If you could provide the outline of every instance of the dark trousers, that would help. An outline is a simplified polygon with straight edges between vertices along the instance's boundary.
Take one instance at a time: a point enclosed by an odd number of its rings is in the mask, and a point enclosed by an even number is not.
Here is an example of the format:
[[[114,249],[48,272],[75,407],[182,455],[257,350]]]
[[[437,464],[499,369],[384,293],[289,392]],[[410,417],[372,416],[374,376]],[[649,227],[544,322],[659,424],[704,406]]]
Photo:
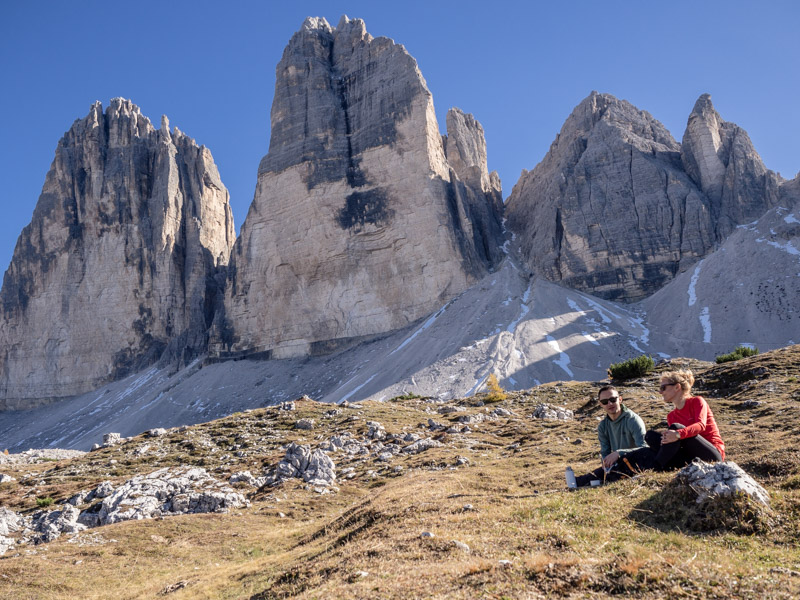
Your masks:
[[[690,463],[696,458],[709,462],[721,461],[722,457],[718,449],[705,439],[698,435],[693,437],[684,438],[677,442],[662,444],[660,431],[650,430],[645,434],[645,441],[655,455],[656,469],[661,470],[671,470],[681,468]],[[685,429],[682,424],[674,423],[668,428],[674,430]]]

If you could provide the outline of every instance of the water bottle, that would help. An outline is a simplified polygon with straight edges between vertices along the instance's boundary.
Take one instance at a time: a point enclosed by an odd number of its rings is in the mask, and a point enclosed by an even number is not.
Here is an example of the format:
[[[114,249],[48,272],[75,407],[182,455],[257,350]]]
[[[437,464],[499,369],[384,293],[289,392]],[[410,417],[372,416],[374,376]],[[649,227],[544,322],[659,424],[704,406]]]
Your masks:
[[[577,485],[575,475],[573,470],[569,465],[566,469],[565,474],[567,487],[570,489],[576,489]]]

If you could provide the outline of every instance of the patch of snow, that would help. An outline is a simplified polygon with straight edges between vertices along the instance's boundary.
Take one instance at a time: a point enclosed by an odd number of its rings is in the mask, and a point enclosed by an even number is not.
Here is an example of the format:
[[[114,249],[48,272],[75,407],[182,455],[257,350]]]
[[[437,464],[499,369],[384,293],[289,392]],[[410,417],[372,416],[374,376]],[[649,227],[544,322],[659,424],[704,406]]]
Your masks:
[[[362,388],[366,385],[373,379],[378,375],[375,373],[365,381],[365,382],[358,386],[346,395],[339,400],[338,403],[342,403],[347,400],[351,397]]]
[[[133,381],[128,388],[121,393],[118,397],[119,401],[129,396],[146,383],[154,376],[158,368],[151,368]]]
[[[798,220],[793,213],[790,214],[784,217],[784,221],[787,223],[796,223],[800,224],[800,220]]]
[[[518,324],[522,321],[529,311],[530,309],[528,305],[530,295],[533,283],[531,283],[523,295],[520,310],[520,314],[518,318],[507,327],[507,331],[513,334],[515,331]]]
[[[595,345],[600,345],[598,341],[590,334],[588,332],[582,331],[581,334],[583,337],[591,343]]]
[[[699,317],[701,325],[703,329],[704,333],[704,343],[711,343],[711,335],[712,331],[711,326],[711,322],[709,312],[709,307],[705,306],[702,310]]]
[[[390,354],[390,355],[402,349],[421,333],[427,329],[435,322],[437,318],[443,314],[452,301],[446,304],[438,311],[433,315],[427,319],[423,325],[419,328],[401,344],[394,350]]]
[[[560,347],[556,339],[547,334],[546,338],[548,345],[556,351],[559,355],[559,359],[552,361],[557,365],[563,369],[570,377],[574,377],[574,372],[569,368],[570,360],[569,356],[565,353],[561,351]]]
[[[478,379],[473,387],[467,392],[465,396],[468,397],[474,395],[479,388],[485,381],[488,377],[488,375],[485,375],[487,376]]]
[[[504,306],[508,306],[512,300],[512,297],[510,296],[502,303]]]
[[[515,386],[517,385],[517,381],[512,377],[508,377],[508,379],[509,383],[513,386]]]
[[[572,299],[571,298],[567,298],[567,303],[570,308],[581,316],[585,316],[586,312]]]
[[[752,231],[755,230],[756,224],[757,226],[758,221],[757,220],[750,223],[737,226],[737,229],[744,229]]]
[[[608,309],[604,309],[600,304],[588,297],[584,296],[583,299],[599,314],[601,318],[604,323],[612,323],[612,318],[607,315],[610,315],[618,319],[621,319],[620,315],[616,314]]]
[[[791,242],[787,242],[784,244],[775,241],[767,240],[763,238],[756,239],[757,242],[766,243],[771,246],[777,248],[790,254],[796,256],[800,256],[800,251],[791,244]]]
[[[697,265],[694,271],[689,284],[688,291],[689,299],[688,306],[692,306],[697,302],[696,290],[695,290],[703,260],[701,260]]]
[[[663,359],[667,359],[671,358],[671,356],[667,354],[660,352],[656,354]]]
[[[637,326],[641,329],[642,333],[638,338],[644,345],[649,345],[649,336],[650,332],[645,323],[645,316],[640,314],[635,317],[629,317],[628,319],[632,326]]]
[[[631,347],[641,354],[645,354],[645,353],[638,345],[634,339],[629,338],[628,342]]]

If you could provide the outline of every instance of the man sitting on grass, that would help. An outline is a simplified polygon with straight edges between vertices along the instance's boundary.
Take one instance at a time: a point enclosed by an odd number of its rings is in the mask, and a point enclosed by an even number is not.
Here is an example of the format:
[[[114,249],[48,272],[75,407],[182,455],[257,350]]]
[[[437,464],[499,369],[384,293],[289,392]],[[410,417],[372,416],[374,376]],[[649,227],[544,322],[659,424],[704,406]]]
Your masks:
[[[644,439],[646,431],[643,420],[635,413],[623,405],[618,391],[611,384],[599,388],[598,400],[607,414],[597,427],[602,459],[602,466],[590,473],[576,477],[577,487],[589,486],[592,480],[597,480],[603,483],[608,483],[633,474],[624,462],[625,456],[634,451],[647,446]]]

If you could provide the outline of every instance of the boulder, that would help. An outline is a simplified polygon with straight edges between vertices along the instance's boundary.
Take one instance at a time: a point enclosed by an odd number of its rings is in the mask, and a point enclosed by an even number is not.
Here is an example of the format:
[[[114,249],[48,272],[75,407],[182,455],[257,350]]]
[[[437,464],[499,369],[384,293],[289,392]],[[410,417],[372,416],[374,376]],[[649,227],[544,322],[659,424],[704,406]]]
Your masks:
[[[86,526],[78,522],[78,519],[81,511],[77,508],[69,504],[64,504],[60,510],[45,511],[41,511],[33,515],[31,528],[36,534],[33,538],[34,543],[46,543],[58,538],[63,533],[76,533],[85,530]]]
[[[284,459],[277,466],[273,474],[266,481],[274,485],[290,478],[300,478],[307,483],[314,486],[324,487],[333,486],[336,480],[335,463],[320,449],[312,451],[309,446],[297,444],[293,442],[288,446]]]
[[[714,463],[707,463],[697,460],[679,471],[676,476],[677,482],[692,489],[697,496],[696,503],[701,504],[735,496],[745,496],[765,506],[769,506],[770,501],[768,492],[740,467],[735,462],[729,461]]]
[[[164,468],[146,475],[138,475],[127,481],[116,489],[112,494],[103,500],[98,515],[99,524],[104,525],[129,520],[138,520],[180,514],[214,512],[226,512],[232,508],[247,506],[248,502],[244,497],[222,482],[214,478],[202,468],[181,467],[173,469]]]
[[[547,404],[538,404],[535,408],[531,418],[546,420],[559,420],[566,421],[574,419],[574,414],[572,410]]]
[[[442,443],[430,438],[422,438],[401,449],[403,453],[415,455],[430,449],[443,446]]]

